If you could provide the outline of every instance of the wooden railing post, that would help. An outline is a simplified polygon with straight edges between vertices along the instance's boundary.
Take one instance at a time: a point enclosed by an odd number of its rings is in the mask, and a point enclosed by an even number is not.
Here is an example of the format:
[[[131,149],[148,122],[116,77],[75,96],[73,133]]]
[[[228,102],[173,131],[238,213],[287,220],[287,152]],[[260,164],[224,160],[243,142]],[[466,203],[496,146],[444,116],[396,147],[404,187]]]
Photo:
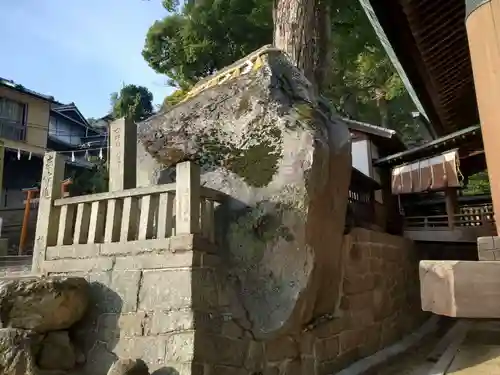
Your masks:
[[[455,226],[455,216],[457,212],[458,205],[457,198],[457,190],[459,189],[453,188],[447,188],[445,191],[445,201],[448,224],[448,227],[452,230]]]
[[[30,211],[32,202],[30,201],[33,197],[34,193],[40,192],[36,188],[26,189],[27,196],[25,202],[25,206],[23,219],[21,231],[18,251],[18,255],[23,255],[25,245],[28,231]]]
[[[41,269],[41,264],[45,259],[46,247],[56,245],[60,208],[53,206],[53,200],[60,198],[61,193],[60,184],[64,177],[65,162],[63,156],[54,152],[47,152],[44,157],[43,169],[39,201],[38,215],[37,220],[32,269],[34,273],[38,273]]]
[[[200,170],[199,166],[191,162],[177,163],[176,170],[176,235],[184,234],[197,233],[200,231]]]

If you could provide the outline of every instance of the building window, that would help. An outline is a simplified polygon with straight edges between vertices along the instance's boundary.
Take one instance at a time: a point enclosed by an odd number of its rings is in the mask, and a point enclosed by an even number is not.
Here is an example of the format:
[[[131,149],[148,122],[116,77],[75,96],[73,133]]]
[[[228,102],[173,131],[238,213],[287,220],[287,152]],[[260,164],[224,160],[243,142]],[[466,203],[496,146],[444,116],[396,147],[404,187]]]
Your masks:
[[[54,138],[69,145],[74,146],[82,144],[82,139],[85,135],[85,130],[79,125],[73,123],[65,119],[56,118],[55,116],[51,116],[49,122],[49,135]]]
[[[25,140],[26,132],[26,105],[9,99],[0,97],[0,137],[17,141],[21,141]]]

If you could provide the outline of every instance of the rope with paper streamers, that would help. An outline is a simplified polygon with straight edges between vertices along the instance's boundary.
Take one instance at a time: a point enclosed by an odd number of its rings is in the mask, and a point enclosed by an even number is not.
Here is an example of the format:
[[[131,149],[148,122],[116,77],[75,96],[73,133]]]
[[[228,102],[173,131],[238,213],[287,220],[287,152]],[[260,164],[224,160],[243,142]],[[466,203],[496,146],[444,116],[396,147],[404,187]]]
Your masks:
[[[267,45],[243,58],[212,76],[202,80],[196,85],[193,88],[180,103],[183,103],[204,91],[212,87],[224,84],[229,81],[242,75],[248,74],[250,72],[259,70],[263,65],[263,56],[271,52],[282,51],[271,45]]]
[[[103,160],[104,156],[103,151],[109,148],[108,146],[88,148],[77,150],[53,151],[59,154],[64,154],[70,155],[72,163],[76,161],[76,154],[80,153],[84,153],[86,161],[90,161],[90,151],[95,151],[99,150],[98,156],[97,156],[99,160]],[[26,151],[19,148],[15,148],[4,146],[5,149],[12,151],[17,152],[17,159],[20,160],[22,154],[28,154],[28,160],[31,160],[33,152]],[[45,151],[50,151],[49,149]]]

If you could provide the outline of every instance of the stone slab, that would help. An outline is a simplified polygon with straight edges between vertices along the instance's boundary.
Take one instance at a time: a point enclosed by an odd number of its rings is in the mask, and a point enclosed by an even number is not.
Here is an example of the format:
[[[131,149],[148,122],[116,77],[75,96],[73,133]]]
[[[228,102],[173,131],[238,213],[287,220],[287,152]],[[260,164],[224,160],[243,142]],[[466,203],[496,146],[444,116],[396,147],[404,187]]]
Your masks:
[[[77,259],[65,259],[46,261],[42,262],[42,273],[57,273],[66,272],[64,273],[82,272],[89,273],[103,271],[110,271],[113,267],[113,258],[101,258]]]
[[[179,270],[144,271],[139,296],[139,309],[146,311],[180,309],[194,306],[195,307],[208,308],[218,306],[218,295],[214,276],[211,270],[199,269],[187,270],[181,269]]]
[[[500,262],[492,261],[427,261],[420,261],[420,280],[422,309],[440,315],[467,318],[500,318]]]

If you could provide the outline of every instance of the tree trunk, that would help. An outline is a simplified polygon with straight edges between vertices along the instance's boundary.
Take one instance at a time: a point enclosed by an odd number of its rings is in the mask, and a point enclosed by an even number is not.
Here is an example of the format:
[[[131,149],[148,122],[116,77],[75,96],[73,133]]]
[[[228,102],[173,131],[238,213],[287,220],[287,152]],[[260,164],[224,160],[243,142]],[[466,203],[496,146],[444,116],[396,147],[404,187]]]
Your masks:
[[[288,53],[298,68],[302,70],[317,92],[321,91],[323,84],[327,82],[327,77],[330,70],[330,60],[331,56],[330,41],[331,28],[330,17],[330,8],[328,0],[274,0],[273,14],[274,24],[274,45]]]

